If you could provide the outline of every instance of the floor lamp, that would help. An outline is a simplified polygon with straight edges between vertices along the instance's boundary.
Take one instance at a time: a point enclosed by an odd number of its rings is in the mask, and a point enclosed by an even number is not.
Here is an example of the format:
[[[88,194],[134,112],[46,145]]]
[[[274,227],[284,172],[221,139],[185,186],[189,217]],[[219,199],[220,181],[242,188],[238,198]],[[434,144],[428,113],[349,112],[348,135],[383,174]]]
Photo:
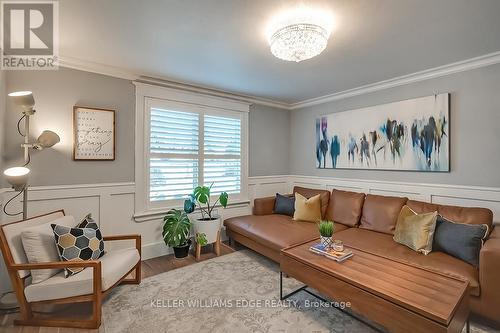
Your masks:
[[[30,122],[30,117],[36,113],[34,108],[35,102],[32,92],[28,91],[20,91],[7,94],[13,101],[15,105],[21,107],[22,111],[22,116],[17,123],[17,129],[19,134],[24,137],[24,141],[21,145],[24,152],[24,165],[18,166],[7,169],[3,172],[4,176],[7,181],[17,193],[16,195],[7,201],[3,208],[4,213],[9,216],[23,215],[23,220],[28,218],[27,204],[28,200],[28,179],[30,171],[28,167],[31,160],[30,149],[41,150],[45,148],[49,148],[58,143],[60,139],[56,133],[47,130],[42,132],[36,142],[29,142]],[[12,309],[17,308],[17,301],[13,293],[7,293],[0,298],[0,309]],[[23,195],[23,207],[22,212],[14,213],[8,213],[7,206],[21,194]],[[24,119],[24,133],[21,131],[20,124]]]

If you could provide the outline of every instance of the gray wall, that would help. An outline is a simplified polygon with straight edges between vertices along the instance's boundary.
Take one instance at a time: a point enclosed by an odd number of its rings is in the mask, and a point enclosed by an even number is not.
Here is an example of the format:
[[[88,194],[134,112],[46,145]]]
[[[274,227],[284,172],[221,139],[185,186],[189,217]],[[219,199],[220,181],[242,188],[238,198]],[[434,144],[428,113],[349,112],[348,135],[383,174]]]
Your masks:
[[[53,185],[134,181],[134,115],[135,101],[133,84],[129,81],[81,71],[61,68],[57,71],[8,71],[7,76],[7,91],[28,90],[33,91],[36,103],[36,113],[32,120],[31,134],[35,139],[45,129],[54,130],[61,138],[61,142],[52,148],[40,152],[32,151],[30,185]],[[116,109],[116,160],[99,162],[72,161],[72,114],[74,105]],[[22,137],[17,133],[16,124],[21,115],[19,108],[7,100],[6,133],[6,165],[10,166],[21,163],[23,157],[21,147]]]
[[[249,119],[249,176],[283,175],[289,174],[289,154],[290,112],[286,110],[258,105],[253,105],[250,110]]]
[[[4,147],[5,127],[5,123],[4,118],[5,120],[6,106],[6,89],[5,85],[6,79],[5,71],[0,71],[0,172],[3,172],[4,158]],[[0,178],[0,188],[3,187],[3,178]]]
[[[292,111],[291,116],[290,169],[291,174],[364,179],[429,183],[459,184],[464,185],[500,186],[500,64],[475,70],[464,72],[444,77],[398,87]],[[451,162],[451,173],[406,172],[361,170],[316,170],[315,143],[315,118],[321,115],[428,95],[451,92],[450,114],[451,138],[450,148]]]
[[[7,91],[32,90],[36,101],[36,113],[33,118],[31,132],[34,139],[45,129],[53,130],[61,136],[61,142],[52,148],[41,152],[32,152],[30,184],[34,186],[134,181],[134,143],[135,101],[134,86],[130,81],[82,71],[62,68],[57,71],[9,71],[6,75]],[[288,174],[289,150],[289,111],[257,105],[252,105],[249,117],[249,176],[281,174]],[[74,105],[116,109],[117,147],[116,160],[112,162],[72,161],[72,112]],[[7,115],[5,121],[5,146],[6,167],[22,163],[21,136],[17,133],[16,124],[21,115],[19,108],[7,101]]]

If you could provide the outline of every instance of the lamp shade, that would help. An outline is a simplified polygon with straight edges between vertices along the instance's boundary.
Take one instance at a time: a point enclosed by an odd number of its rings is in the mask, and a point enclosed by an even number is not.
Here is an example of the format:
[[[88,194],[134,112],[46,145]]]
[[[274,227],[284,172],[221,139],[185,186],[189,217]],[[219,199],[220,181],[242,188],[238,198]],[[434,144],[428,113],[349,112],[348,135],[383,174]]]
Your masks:
[[[9,97],[13,100],[15,104],[22,107],[25,113],[32,114],[33,114],[33,110],[35,103],[35,101],[33,95],[31,91],[19,91],[17,92],[13,92],[8,94]]]
[[[14,167],[7,169],[4,171],[4,175],[8,183],[12,185],[13,188],[17,191],[19,191],[23,189],[27,183],[28,182],[28,178],[30,171],[28,168],[24,167]]]
[[[42,134],[38,137],[37,142],[38,146],[42,149],[45,148],[49,148],[60,142],[60,138],[55,132],[48,130],[46,130],[42,132]]]

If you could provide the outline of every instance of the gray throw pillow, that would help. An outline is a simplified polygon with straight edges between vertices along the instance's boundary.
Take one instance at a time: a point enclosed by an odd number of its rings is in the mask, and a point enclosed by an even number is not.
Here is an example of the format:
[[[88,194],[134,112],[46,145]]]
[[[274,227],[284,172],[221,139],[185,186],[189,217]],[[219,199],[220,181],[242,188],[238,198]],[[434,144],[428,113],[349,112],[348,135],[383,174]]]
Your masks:
[[[450,221],[441,216],[438,216],[434,237],[433,246],[433,251],[440,251],[462,260],[476,267],[479,267],[479,255],[484,240],[488,233],[488,226],[484,224],[483,225],[463,224]]]
[[[276,214],[280,214],[284,215],[293,216],[295,211],[295,198],[293,197],[284,196],[278,193],[276,193],[275,205],[273,213]]]

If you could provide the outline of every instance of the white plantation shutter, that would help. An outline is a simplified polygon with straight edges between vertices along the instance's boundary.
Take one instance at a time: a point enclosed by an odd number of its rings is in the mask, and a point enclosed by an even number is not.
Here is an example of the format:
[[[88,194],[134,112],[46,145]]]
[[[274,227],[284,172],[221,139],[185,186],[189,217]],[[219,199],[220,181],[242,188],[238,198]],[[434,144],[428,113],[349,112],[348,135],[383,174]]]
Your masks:
[[[150,201],[163,201],[176,199],[180,199],[192,192],[192,189],[198,184],[199,176],[199,163],[198,159],[199,151],[199,115],[195,113],[181,112],[166,110],[155,108],[151,108],[150,141],[150,182]]]
[[[195,113],[180,112],[151,108],[150,147],[150,152],[153,153],[191,154],[198,155],[198,128],[199,116]]]
[[[239,193],[241,188],[241,120],[238,118],[232,118],[226,117],[205,115],[204,118],[204,174],[204,183],[209,184],[214,183],[211,191],[215,194],[225,191],[229,193]]]
[[[184,199],[199,184],[209,185],[213,182],[212,194],[216,195],[223,191],[233,194],[240,194],[242,185],[242,132],[241,119],[239,113],[232,116],[221,115],[207,111],[186,112],[153,107],[150,110],[149,180],[149,201],[154,202]]]

